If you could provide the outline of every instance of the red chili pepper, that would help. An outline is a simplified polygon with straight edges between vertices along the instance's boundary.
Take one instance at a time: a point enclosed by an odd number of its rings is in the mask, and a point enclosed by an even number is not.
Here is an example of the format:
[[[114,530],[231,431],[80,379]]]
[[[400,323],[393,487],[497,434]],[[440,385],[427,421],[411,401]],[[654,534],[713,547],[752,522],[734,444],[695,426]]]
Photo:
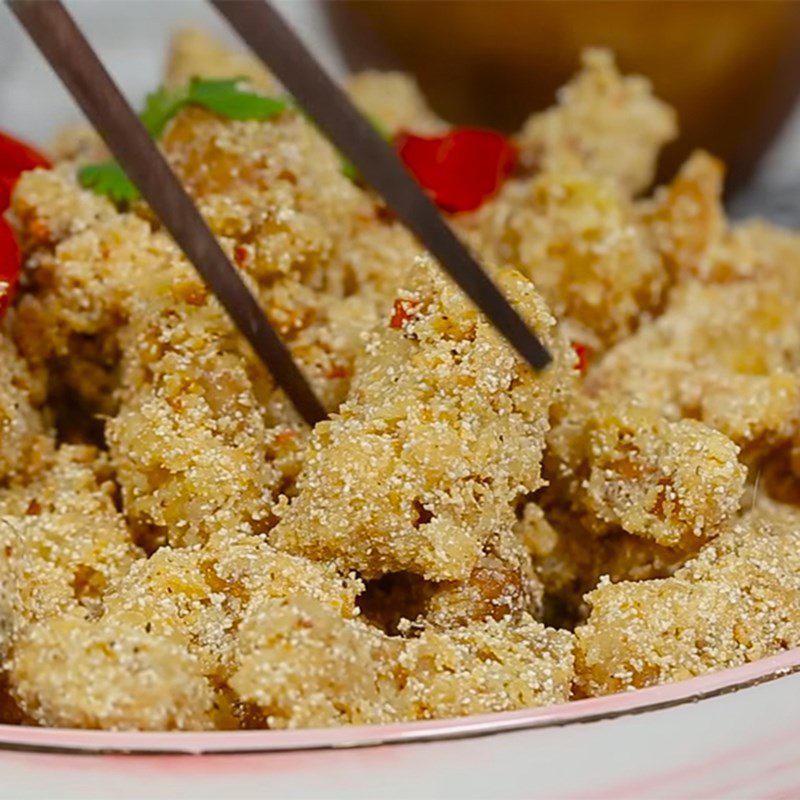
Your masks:
[[[43,155],[24,143],[0,131],[0,212],[8,207],[11,192],[17,180],[22,172],[39,167],[50,168],[51,164]]]
[[[399,298],[394,301],[394,309],[392,317],[390,321],[390,327],[396,329],[402,328],[405,322],[413,318],[413,310],[418,305],[417,301]]]
[[[19,247],[10,225],[0,215],[0,317],[4,314],[13,298],[19,279],[21,268],[21,255]]]
[[[586,345],[575,341],[572,346],[577,356],[578,362],[575,368],[584,375],[588,368],[588,349]]]
[[[442,136],[425,137],[402,131],[395,137],[395,146],[402,160],[438,206],[449,212],[470,211],[478,208],[488,199],[495,195],[516,166],[518,153],[514,144],[497,132],[478,129],[463,128],[454,130]]]

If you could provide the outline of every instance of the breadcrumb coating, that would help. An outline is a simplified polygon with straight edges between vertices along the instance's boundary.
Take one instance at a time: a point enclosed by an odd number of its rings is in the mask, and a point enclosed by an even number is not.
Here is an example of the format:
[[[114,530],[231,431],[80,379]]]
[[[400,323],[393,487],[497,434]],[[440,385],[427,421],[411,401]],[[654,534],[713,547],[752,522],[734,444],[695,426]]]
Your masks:
[[[800,336],[795,299],[775,280],[707,286],[694,281],[676,289],[666,313],[611,350],[587,377],[587,392],[607,397],[609,401],[634,399],[674,420],[684,417],[697,418],[725,434],[742,448],[746,459],[785,442],[797,427]]]
[[[275,79],[263,66],[257,58],[226,47],[204,30],[196,28],[185,28],[172,33],[165,74],[165,84],[173,88],[184,86],[191,78],[225,79],[244,78],[257,89],[267,94],[278,91],[278,85]]]
[[[90,447],[65,445],[52,455],[48,466],[29,484],[0,491],[0,659],[31,622],[74,609],[93,614],[101,613],[103,595],[114,580],[123,575],[143,553],[134,545],[124,519],[115,506],[116,487],[106,457]]]
[[[554,321],[528,281],[513,270],[497,273],[498,283],[522,315],[552,348],[556,364],[538,375],[523,366],[492,327],[430,261],[419,262],[407,292],[398,298],[392,320],[372,337],[348,399],[335,417],[316,425],[304,470],[298,480],[298,494],[270,536],[275,545],[322,560],[333,560],[345,569],[356,569],[366,578],[407,570],[432,580],[465,579],[471,572],[487,539],[508,523],[515,498],[540,486],[540,465],[550,406],[559,395],[567,361],[565,344],[553,330]]]
[[[35,470],[41,459],[41,452],[47,445],[46,426],[39,409],[44,399],[41,382],[36,380],[10,340],[0,331],[0,487],[15,478]]]
[[[667,284],[667,275],[647,229],[640,223],[633,205],[610,180],[585,173],[565,170],[508,182],[499,196],[461,223],[488,259],[512,265],[534,282],[572,338],[598,351],[629,335],[637,327],[641,316],[658,308]]]
[[[447,125],[432,111],[414,79],[405,73],[368,70],[353,75],[348,78],[345,85],[346,91],[357,107],[372,120],[379,124],[381,130],[394,135],[400,131],[411,131],[423,135],[433,135],[446,130]]]
[[[271,120],[230,120],[191,106],[169,122],[159,145],[332,416],[310,430],[142,200],[119,208],[77,183],[79,165],[109,158],[95,133],[73,130],[54,145],[55,168],[23,174],[9,211],[26,259],[19,291],[0,333],[0,722],[128,730],[291,728],[416,720],[523,708],[669,681],[749,661],[800,644],[800,316],[800,237],[757,221],[732,226],[721,208],[722,167],[709,154],[695,153],[668,187],[634,200],[652,179],[659,147],[675,134],[674,116],[642,78],[621,76],[608,53],[592,50],[554,108],[533,116],[518,137],[521,167],[481,210],[448,218],[488,264],[491,276],[555,356],[550,368],[534,374],[369,190],[346,175],[340,155],[293,104]],[[406,75],[368,72],[351,78],[348,91],[382,129],[427,134],[447,130]],[[194,76],[245,79],[254,91],[278,97],[283,89],[255,60],[222,47],[200,31],[185,31],[173,43],[166,84],[179,88]]]
[[[579,522],[598,536],[617,528],[666,546],[692,550],[714,533],[739,510],[747,472],[737,459],[739,448],[726,436],[696,420],[686,419],[671,422],[650,408],[633,403],[583,401],[578,399],[550,434],[547,473],[553,483],[546,494],[553,502],[568,505]]]
[[[679,680],[751,661],[800,645],[800,515],[797,510],[785,506],[758,508],[706,546],[672,577],[657,581],[611,583],[605,580],[587,597],[592,609],[587,624],[577,629],[577,685],[584,694],[595,695]]]
[[[677,135],[676,116],[672,109],[653,95],[649,81],[641,76],[621,76],[609,51],[592,48],[583,54],[583,69],[558,92],[558,105],[547,111],[532,115],[517,137],[523,164],[530,169],[554,172],[585,170],[593,176],[612,179],[626,194],[633,195],[646,188],[653,180],[659,149]]]

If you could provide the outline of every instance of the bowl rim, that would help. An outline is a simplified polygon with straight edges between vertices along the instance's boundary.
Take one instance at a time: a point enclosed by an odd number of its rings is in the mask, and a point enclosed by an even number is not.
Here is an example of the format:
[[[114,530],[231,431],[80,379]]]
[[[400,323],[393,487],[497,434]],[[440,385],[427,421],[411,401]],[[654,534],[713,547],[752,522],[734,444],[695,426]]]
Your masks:
[[[617,717],[661,710],[741,691],[800,672],[800,651],[799,647],[754,662],[674,683],[543,707],[437,720],[294,730],[202,731],[143,732],[139,731],[115,731],[0,725],[0,751],[7,750],[95,754],[221,754],[296,751],[362,747],[464,738],[523,730],[549,728],[613,719]]]

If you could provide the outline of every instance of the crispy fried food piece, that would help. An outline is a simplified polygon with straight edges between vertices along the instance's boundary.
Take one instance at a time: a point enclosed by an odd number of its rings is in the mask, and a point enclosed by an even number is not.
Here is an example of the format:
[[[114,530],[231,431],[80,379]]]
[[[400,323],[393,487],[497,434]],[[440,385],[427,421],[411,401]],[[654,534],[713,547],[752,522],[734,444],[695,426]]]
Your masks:
[[[43,453],[47,450],[49,438],[39,409],[45,399],[41,382],[32,374],[12,343],[4,334],[0,331],[0,487],[15,478],[28,476],[40,467]]]
[[[800,512],[784,505],[755,509],[708,545],[671,578],[637,583],[603,583],[587,597],[592,609],[587,625],[576,629],[578,688],[585,694],[596,695],[684,679],[761,658],[800,645]]]
[[[410,622],[415,630],[430,624],[443,628],[460,626],[489,619],[518,621],[525,612],[539,618],[542,613],[542,585],[534,571],[528,546],[512,529],[490,537],[469,576],[461,581],[430,581],[410,572],[392,573],[368,582],[358,601],[362,614],[371,622],[390,634],[395,634],[407,628]]]
[[[119,335],[127,317],[131,297],[155,275],[167,268],[165,262],[178,259],[178,250],[167,237],[153,234],[149,225],[131,213],[121,214],[105,199],[80,188],[75,181],[75,164],[68,164],[54,170],[23,173],[13,196],[13,207],[19,222],[19,231],[27,254],[25,288],[13,318],[13,335],[21,351],[33,370],[49,383],[49,395],[66,394],[66,403],[73,408],[78,401],[87,415],[115,411],[114,390],[117,384],[116,368],[120,355]]]
[[[244,78],[256,89],[266,94],[277,94],[280,90],[278,83],[257,58],[231,49],[223,45],[205,31],[197,28],[185,28],[175,32],[171,38],[165,78],[165,85],[175,88],[183,86],[195,77],[214,79],[225,79]]]
[[[402,640],[392,641],[378,630],[358,621],[346,619],[320,602],[309,597],[293,599],[271,599],[253,605],[242,623],[239,633],[240,666],[231,679],[231,685],[241,700],[255,704],[263,714],[269,728],[304,727],[325,727],[339,724],[380,723],[396,719],[394,697],[396,690],[390,668],[392,657],[401,651]]]
[[[282,477],[266,456],[267,429],[242,350],[244,346],[224,312],[195,276],[168,271],[151,277],[149,285],[139,293],[123,341],[124,358],[120,411],[106,426],[106,436],[123,495],[125,512],[134,527],[176,546],[203,543],[213,531],[231,531],[243,525],[257,531],[268,525],[273,494]]]
[[[541,618],[547,625],[571,629],[588,617],[588,607],[583,596],[597,586],[601,576],[608,575],[612,581],[640,581],[669,576],[694,553],[668,547],[617,529],[600,536],[593,534],[581,525],[574,513],[564,507],[549,508],[546,514],[535,502],[527,502],[515,529],[518,537],[530,551],[535,574],[543,589],[542,611]]]
[[[569,337],[598,351],[627,336],[637,327],[641,315],[658,309],[667,284],[667,275],[647,229],[639,222],[635,208],[610,179],[575,171],[543,172],[531,178],[509,181],[496,199],[487,203],[475,214],[460,221],[488,259],[513,266],[532,280],[548,302],[554,313],[566,326]]]
[[[568,700],[572,676],[572,639],[570,633],[546,629],[527,615],[517,623],[490,620],[448,630],[428,626],[414,639],[389,638],[362,623],[343,619],[315,603],[292,604],[272,601],[256,608],[243,624],[241,633],[245,655],[232,683],[239,696],[259,706],[271,727],[324,726],[345,723],[375,723],[403,719],[424,719],[523,708]]]
[[[557,173],[582,169],[594,176],[613,179],[625,193],[632,195],[646,188],[654,178],[658,150],[677,135],[675,112],[670,107],[653,96],[649,81],[639,76],[620,76],[612,56],[608,51],[593,49],[583,53],[583,69],[558,93],[558,105],[544,112],[532,115],[517,137],[525,167]]]
[[[357,107],[378,125],[381,130],[394,135],[401,130],[412,131],[417,134],[436,134],[446,130],[447,126],[431,109],[413,77],[401,72],[368,70],[349,76],[344,87]]]
[[[354,616],[359,581],[339,575],[333,568],[277,552],[253,535],[235,539],[217,539],[204,548],[161,549],[148,559],[138,561],[129,573],[116,582],[104,600],[104,614],[98,621],[73,615],[53,617],[31,628],[16,646],[9,666],[15,696],[23,709],[41,724],[134,729],[200,729],[218,726],[227,694],[226,682],[246,656],[246,641],[238,632],[250,607],[276,600],[300,607],[313,602],[341,620]],[[70,662],[71,670],[41,670],[49,662]],[[269,675],[264,691],[280,686],[278,675]],[[237,725],[235,714],[245,713],[237,704],[225,726]],[[291,649],[290,638],[282,644]]]
[[[116,491],[107,459],[93,448],[82,446],[62,446],[52,458],[52,464],[28,485],[0,491],[0,657],[13,643],[13,639],[29,623],[73,608],[97,615],[101,610],[103,594],[112,581],[125,574],[132,564],[142,553],[134,546],[122,515],[116,510],[114,496]]]
[[[695,550],[739,510],[747,471],[737,460],[738,447],[726,436],[696,420],[684,419],[672,422],[653,409],[635,403],[597,402],[579,396],[550,434],[546,470],[552,484],[545,493],[546,502],[568,506],[586,529],[600,535],[618,528],[668,547]]]
[[[724,168],[721,162],[703,151],[696,151],[690,157],[669,185],[656,190],[652,199],[643,200],[638,205],[644,221],[652,232],[657,248],[672,279],[680,282],[697,277],[705,282],[714,282],[723,277],[717,270],[717,252],[728,229],[722,204]]]
[[[520,493],[540,486],[540,465],[550,406],[562,388],[567,357],[565,343],[553,331],[554,321],[531,285],[519,274],[509,270],[496,275],[501,287],[553,351],[556,364],[538,375],[521,364],[512,351],[455,286],[446,281],[431,262],[419,262],[409,290],[397,300],[391,322],[372,336],[349,397],[336,417],[316,425],[305,469],[298,480],[299,493],[270,536],[275,545],[321,560],[333,560],[345,569],[356,569],[368,580],[390,572],[409,571],[433,580],[462,580],[471,573],[486,541],[508,521],[513,502]]]
[[[418,638],[409,640],[398,663],[404,675],[404,687],[400,696],[401,717],[412,719],[424,719],[501,711],[565,702],[569,699],[573,668],[573,638],[569,632],[546,628],[526,614],[518,622],[489,620],[447,630],[429,627]]]
[[[14,695],[21,708],[39,725],[126,730],[211,729],[214,695],[208,683],[199,675],[195,657],[180,645],[163,636],[156,636],[133,626],[124,618],[109,616],[92,623],[76,612],[45,620],[30,627],[17,645],[10,667]]]
[[[704,285],[694,282],[678,288],[666,313],[612,350],[587,376],[586,391],[618,403],[632,399],[658,410],[673,421],[682,417],[696,418],[721,431],[739,445],[747,462],[787,441],[798,425],[800,386],[800,319],[796,311],[796,299],[775,280],[717,285]]]

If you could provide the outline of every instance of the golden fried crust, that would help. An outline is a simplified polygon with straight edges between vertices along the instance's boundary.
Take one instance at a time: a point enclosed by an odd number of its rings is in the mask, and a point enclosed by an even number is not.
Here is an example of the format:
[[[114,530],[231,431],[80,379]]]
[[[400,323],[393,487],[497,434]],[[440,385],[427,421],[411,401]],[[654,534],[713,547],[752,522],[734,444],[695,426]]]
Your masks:
[[[547,515],[536,503],[529,502],[525,506],[515,529],[517,536],[530,551],[535,575],[543,590],[541,619],[548,625],[571,628],[586,619],[589,610],[584,595],[596,587],[601,576],[609,576],[612,581],[645,581],[670,575],[694,554],[690,551],[662,546],[650,540],[616,529],[599,536],[582,527],[577,515],[564,506],[548,507]]]
[[[139,293],[138,305],[125,332],[120,412],[107,423],[106,436],[122,490],[126,515],[137,528],[148,529],[176,546],[203,542],[214,531],[246,525],[260,531],[268,523],[273,492],[282,476],[266,459],[266,427],[241,350],[243,346],[221,309],[196,279],[164,276],[162,283],[154,279],[145,293]]]
[[[48,467],[28,486],[0,491],[0,631],[0,655],[13,644],[13,639],[29,623],[72,608],[98,614],[102,608],[102,597],[112,581],[125,574],[135,560],[143,555],[133,544],[123,518],[115,506],[115,488],[106,458],[92,448],[83,446],[62,446]]]
[[[529,283],[512,271],[498,274],[500,284],[526,319],[550,345],[556,359],[554,367],[538,375],[530,372],[456,288],[443,279],[432,263],[420,262],[408,292],[398,299],[392,320],[372,338],[348,399],[337,416],[316,426],[306,466],[298,481],[299,493],[270,536],[277,546],[324,560],[332,559],[347,569],[356,569],[367,578],[404,570],[435,580],[464,579],[470,574],[487,539],[507,523],[517,494],[538,487],[549,408],[561,389],[567,360],[565,344],[552,332],[554,322]]]
[[[800,331],[795,300],[777,280],[705,286],[695,281],[677,289],[665,314],[613,349],[587,376],[587,392],[610,399],[632,399],[658,410],[672,420],[685,416],[700,419],[728,436],[742,448],[745,460],[785,442],[797,427],[800,380],[796,371],[800,360]]]
[[[395,134],[400,131],[412,131],[416,134],[427,135],[439,133],[447,129],[447,125],[432,111],[414,79],[408,75],[400,72],[382,72],[369,70],[352,75],[347,80],[345,86],[347,92],[357,107],[380,127],[380,130],[390,134]]]
[[[0,331],[0,486],[36,471],[41,461],[41,457],[48,444],[45,424],[39,409],[44,399],[42,383],[32,374],[12,343],[4,334]]]
[[[800,513],[785,506],[756,509],[704,548],[671,578],[639,583],[603,583],[587,597],[592,609],[587,624],[577,629],[577,661],[578,685],[584,694],[595,695],[683,679],[754,660],[800,644]]]
[[[657,155],[663,145],[674,138],[677,132],[675,114],[671,108],[653,96],[649,81],[639,76],[620,76],[609,51],[589,50],[583,56],[583,70],[558,93],[558,104],[552,109],[532,116],[517,137],[523,164],[529,168],[555,172],[583,169],[595,176],[613,179],[623,191],[632,195],[646,188],[654,177]]]
[[[633,206],[610,179],[594,176],[586,172],[564,170],[508,182],[497,198],[487,203],[475,214],[461,219],[460,224],[490,260],[511,265],[531,279],[567,330],[570,338],[600,352],[634,331],[642,315],[657,310],[667,285],[667,273],[657,253],[648,230],[638,220]]]
[[[744,488],[746,469],[738,462],[738,447],[723,434],[697,421],[687,419],[671,422],[652,409],[635,403],[599,402],[578,398],[550,434],[546,470],[553,483],[545,495],[550,502],[570,508],[584,527],[598,536],[618,528],[668,547],[695,550],[701,542],[711,537],[738,511]]]
[[[569,699],[573,668],[573,636],[568,632],[546,628],[527,615],[517,622],[490,620],[448,630],[428,628],[417,638],[409,641],[398,661],[405,683],[399,700],[402,717],[421,719],[493,712],[564,702]]]
[[[130,625],[128,620],[110,616],[93,623],[74,613],[47,619],[30,627],[17,646],[9,668],[14,696],[25,713],[40,725],[128,730],[208,729],[212,727],[213,691],[200,674],[195,658],[181,646],[168,638],[144,632]]]
[[[195,77],[214,79],[225,79],[244,78],[256,89],[267,94],[276,94],[280,89],[274,77],[268,73],[259,60],[254,57],[232,50],[223,45],[206,32],[196,28],[185,28],[174,33],[171,39],[165,77],[165,85],[176,88],[183,86]]]

